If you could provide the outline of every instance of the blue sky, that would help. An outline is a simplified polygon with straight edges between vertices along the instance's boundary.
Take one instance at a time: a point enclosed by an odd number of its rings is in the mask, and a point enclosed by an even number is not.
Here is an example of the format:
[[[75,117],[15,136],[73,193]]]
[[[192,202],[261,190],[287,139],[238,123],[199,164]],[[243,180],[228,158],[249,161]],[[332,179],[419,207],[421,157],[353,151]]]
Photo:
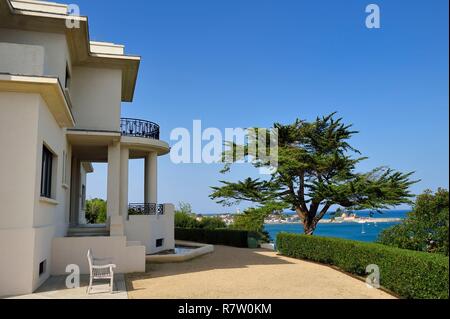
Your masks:
[[[274,122],[289,123],[298,118],[310,119],[335,111],[361,132],[353,138],[353,144],[370,158],[358,167],[362,172],[384,164],[401,171],[416,171],[415,178],[423,180],[411,189],[417,194],[427,188],[448,187],[449,166],[448,23],[448,0],[375,1],[381,7],[381,29],[366,29],[365,24],[365,7],[371,1],[265,0],[149,0],[112,1],[102,0],[77,0],[82,14],[89,16],[91,39],[125,44],[127,53],[142,55],[142,62],[134,102],[122,104],[122,115],[151,120],[160,124],[163,139],[168,141],[171,130],[177,127],[191,128],[193,119],[201,119],[204,127],[270,127]],[[216,204],[208,198],[211,186],[217,185],[219,179],[236,180],[257,174],[250,166],[240,166],[226,176],[219,173],[221,165],[191,164],[174,165],[166,155],[159,160],[159,202],[190,202],[197,213],[217,213],[231,210]],[[130,166],[130,202],[143,201],[143,161],[135,161]],[[88,197],[106,197],[106,168],[96,165],[96,173],[88,178]]]

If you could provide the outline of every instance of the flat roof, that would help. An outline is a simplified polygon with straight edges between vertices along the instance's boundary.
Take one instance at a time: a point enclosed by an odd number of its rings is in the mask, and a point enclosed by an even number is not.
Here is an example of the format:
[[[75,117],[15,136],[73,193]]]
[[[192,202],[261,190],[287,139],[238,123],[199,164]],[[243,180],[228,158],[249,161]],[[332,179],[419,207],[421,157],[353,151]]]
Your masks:
[[[65,33],[67,38],[68,45],[72,60],[73,65],[78,66],[98,67],[120,69],[122,70],[122,101],[129,102],[133,100],[137,77],[141,59],[140,56],[129,55],[125,54],[123,45],[108,42],[90,41],[89,32],[88,18],[84,16],[75,17],[68,14],[69,5],[52,2],[32,0],[0,0],[0,27],[20,29],[34,31],[57,33]],[[75,20],[79,22],[79,28],[66,28],[66,19]]]

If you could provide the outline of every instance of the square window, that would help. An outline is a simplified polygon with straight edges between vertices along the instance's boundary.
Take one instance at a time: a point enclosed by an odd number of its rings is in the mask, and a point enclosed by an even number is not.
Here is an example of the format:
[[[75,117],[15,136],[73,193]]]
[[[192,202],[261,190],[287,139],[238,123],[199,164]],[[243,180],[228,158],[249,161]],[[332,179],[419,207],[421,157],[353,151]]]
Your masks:
[[[164,239],[157,239],[156,242],[156,247],[162,247],[164,243]]]
[[[46,260],[42,261],[39,265],[39,276],[43,276],[41,275],[45,274],[46,270]]]

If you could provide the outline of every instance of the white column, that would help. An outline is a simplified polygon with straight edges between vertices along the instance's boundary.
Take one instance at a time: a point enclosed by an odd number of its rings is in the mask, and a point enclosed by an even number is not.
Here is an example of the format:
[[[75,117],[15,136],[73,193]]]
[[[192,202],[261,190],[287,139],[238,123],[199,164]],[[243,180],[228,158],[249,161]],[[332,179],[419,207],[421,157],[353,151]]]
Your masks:
[[[145,161],[145,176],[144,195],[144,199],[145,203],[157,203],[157,152],[151,152],[146,156]]]
[[[120,143],[115,143],[108,146],[108,165],[107,188],[107,213],[108,217],[118,216],[121,214],[119,213],[120,207],[119,205],[120,199]]]
[[[121,153],[120,160],[121,161],[120,166],[120,210],[119,214],[126,218],[128,215],[128,186],[129,164],[129,149],[125,147],[122,147],[120,153]]]

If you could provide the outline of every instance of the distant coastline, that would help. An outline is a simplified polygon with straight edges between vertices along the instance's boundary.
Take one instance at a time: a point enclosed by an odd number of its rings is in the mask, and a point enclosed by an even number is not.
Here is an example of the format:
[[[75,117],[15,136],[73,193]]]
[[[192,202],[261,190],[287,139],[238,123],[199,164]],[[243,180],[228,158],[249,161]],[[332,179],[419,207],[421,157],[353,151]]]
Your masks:
[[[400,222],[404,219],[400,218],[360,218],[356,219],[351,219],[340,221],[333,221],[330,219],[324,219],[319,221],[319,224],[338,224],[359,223],[387,223]],[[278,222],[271,222],[269,221],[264,224],[269,225],[299,224],[299,221],[295,222],[282,222],[276,221]]]
[[[387,210],[375,215],[380,217],[375,217],[373,212],[367,211],[355,211],[351,213],[342,214],[336,217],[334,212],[331,212],[325,216],[319,223],[320,224],[337,225],[342,224],[348,225],[357,224],[365,225],[364,224],[379,224],[399,223],[407,217],[407,215],[411,210]],[[271,214],[265,218],[264,225],[299,225],[301,222],[299,217],[292,211],[283,211],[285,212]],[[242,212],[238,211],[235,213],[209,214],[197,214],[197,218],[200,219],[206,216],[214,216],[219,218],[228,225],[233,224],[235,216]]]

